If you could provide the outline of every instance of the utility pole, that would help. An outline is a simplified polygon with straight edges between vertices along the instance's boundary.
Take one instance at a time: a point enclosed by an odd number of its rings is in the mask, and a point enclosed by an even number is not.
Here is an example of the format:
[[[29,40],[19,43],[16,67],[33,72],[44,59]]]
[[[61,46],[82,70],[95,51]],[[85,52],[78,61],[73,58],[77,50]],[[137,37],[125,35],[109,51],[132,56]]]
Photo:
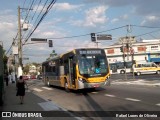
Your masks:
[[[18,49],[19,53],[18,56],[19,60],[18,69],[18,78],[21,74],[22,76],[22,45],[21,32],[21,19],[20,15],[21,17],[20,12],[20,6],[18,6]]]

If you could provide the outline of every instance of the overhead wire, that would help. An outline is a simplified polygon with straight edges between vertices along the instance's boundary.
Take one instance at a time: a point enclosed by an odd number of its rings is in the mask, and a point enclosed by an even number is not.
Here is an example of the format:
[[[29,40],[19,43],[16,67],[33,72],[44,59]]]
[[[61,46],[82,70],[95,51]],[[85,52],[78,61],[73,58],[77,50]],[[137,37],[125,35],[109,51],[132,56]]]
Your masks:
[[[25,39],[26,41],[26,39],[30,33],[32,32],[33,26],[35,26],[36,23],[43,10],[44,9],[46,4],[47,4],[48,0],[47,0],[43,6],[43,7],[37,17],[35,21],[34,22],[34,23],[31,28],[29,32],[28,33],[27,37]],[[24,45],[25,44],[25,40],[23,44]],[[39,7],[39,6],[38,5],[38,7]],[[37,9],[38,9],[38,8],[37,7]]]
[[[40,5],[42,0],[40,0],[34,13],[31,20],[32,21]]]
[[[47,0],[44,5],[36,20],[35,21],[35,22],[32,27],[35,26],[34,29],[32,28],[33,30],[29,32],[23,44],[25,44],[28,40],[30,37],[34,32],[42,21],[48,12],[52,7],[56,1],[57,0],[52,0],[52,1],[48,6],[46,10],[43,14],[40,19],[39,18],[45,7],[48,1],[49,0]],[[87,34],[77,35],[65,37],[61,37],[49,38],[47,39],[61,39],[68,38],[81,37],[86,36],[91,34],[89,33]],[[28,18],[31,7],[32,9],[33,4],[37,2],[37,0],[36,1],[34,0],[31,2],[30,0],[31,4],[28,10],[28,12],[25,18],[24,23],[27,18]],[[122,26],[120,27],[107,30],[98,32],[96,32],[96,34],[98,33],[102,33],[106,32],[111,31],[122,28],[128,26],[126,25],[124,26]],[[160,31],[160,29],[159,29],[157,30],[156,30],[149,32],[137,35],[136,37],[144,36],[145,35]],[[130,25],[134,27],[149,28],[160,28],[160,27],[146,26],[134,25]],[[40,0],[36,9],[36,10],[33,15],[31,20],[33,20],[40,5],[42,0]],[[17,38],[18,34],[18,32],[12,43],[9,49],[6,53],[7,55],[11,49],[13,45],[13,44]],[[25,5],[27,0],[25,0],[23,3],[23,8]],[[23,36],[22,39],[24,36],[23,34]],[[39,21],[37,20],[39,19]],[[37,22],[38,21],[38,24]]]
[[[18,31],[15,38],[14,38],[12,43],[8,50],[7,49],[6,56],[8,54],[12,47],[15,42],[18,35]]]
[[[24,7],[26,2],[26,0],[23,2],[23,6],[21,7]]]
[[[32,10],[32,6],[33,6],[35,0],[33,0],[30,6],[29,8],[28,6],[28,11],[25,18],[23,23],[21,24],[24,24],[28,17],[31,10]],[[23,9],[23,8],[22,7],[22,9]]]
[[[147,26],[134,25],[130,25],[134,27],[135,27],[148,28],[160,28],[160,27]]]
[[[43,9],[42,7],[40,14],[39,12],[38,16],[34,22],[31,28],[28,32],[28,34],[27,33],[27,32],[24,33],[22,37],[22,39],[26,39],[24,37],[26,33],[28,36],[31,32],[33,28],[33,25],[34,27],[36,23],[43,10],[46,5],[48,1],[49,0],[47,0],[43,6]],[[39,7],[42,0],[40,0],[38,4],[38,6],[35,12],[30,21],[30,24],[32,22],[36,12],[37,12],[38,8]],[[36,1],[37,1],[38,0],[36,0]],[[32,3],[33,3],[33,2],[32,1]],[[26,37],[27,37],[27,36],[26,35]]]
[[[139,37],[142,36],[156,32],[160,31],[160,29],[156,30],[153,31],[149,32],[148,32],[141,34],[135,36],[135,37]]]
[[[24,23],[30,24],[28,23],[31,23],[34,17],[37,10],[36,8],[36,10],[34,14],[31,18],[32,19],[27,21],[29,22],[26,22],[27,19],[30,11],[33,10],[33,6],[36,4],[37,0],[34,2],[33,0],[28,10],[28,12],[23,23],[22,22],[22,26]],[[24,32],[23,36],[22,34],[22,40],[24,37],[27,33],[28,32]],[[40,1],[38,4],[38,6],[37,9],[38,8],[41,1],[41,0]]]
[[[88,33],[86,34],[78,35],[65,37],[61,37],[49,38],[47,39],[59,39],[70,38],[81,37],[90,35],[90,33]],[[123,28],[127,26],[127,25],[119,27],[118,27],[111,29],[98,32],[94,32],[97,34],[98,33],[102,33],[111,31]]]
[[[42,21],[47,14],[55,3],[56,3],[56,0],[52,0],[52,1],[48,6],[46,10],[42,16],[39,21],[36,25],[34,29],[32,31],[26,38],[23,44],[23,45],[27,42],[30,37],[34,32]],[[49,0],[47,0],[47,1],[48,1]]]

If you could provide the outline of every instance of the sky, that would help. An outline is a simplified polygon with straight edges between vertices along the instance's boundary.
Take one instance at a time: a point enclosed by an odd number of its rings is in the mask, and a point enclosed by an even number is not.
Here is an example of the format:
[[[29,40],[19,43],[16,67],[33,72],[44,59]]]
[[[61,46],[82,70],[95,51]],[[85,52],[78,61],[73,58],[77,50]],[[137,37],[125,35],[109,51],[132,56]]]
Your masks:
[[[120,37],[129,36],[136,36],[136,40],[145,39],[160,39],[160,13],[159,15],[160,7],[160,0],[96,0],[56,0],[55,4],[52,7],[48,13],[37,28],[32,35],[23,46],[23,58],[29,58],[29,60],[23,60],[23,63],[34,62],[40,63],[45,61],[49,56],[52,51],[55,50],[57,54],[61,54],[76,48],[92,47],[96,47],[96,44],[91,41],[90,33],[104,34],[108,34],[112,35],[112,40],[103,40],[99,41],[98,47],[104,48],[117,42]],[[17,34],[18,30],[18,6],[26,9],[21,9],[21,23],[25,23],[29,26],[27,31],[22,31],[22,42],[24,42],[25,38],[33,27],[37,17],[41,10],[44,12],[42,9],[45,2],[50,2],[53,0],[1,0],[0,9],[0,41],[2,41],[5,50],[8,51],[13,41]],[[31,44],[31,38],[44,38],[48,40],[53,40],[53,47],[48,47],[48,43],[43,43]],[[28,16],[27,16],[28,10],[32,3],[32,6]],[[8,55],[11,53],[9,50]],[[27,17],[26,21],[25,21],[26,15]],[[126,27],[130,25],[132,27]]]

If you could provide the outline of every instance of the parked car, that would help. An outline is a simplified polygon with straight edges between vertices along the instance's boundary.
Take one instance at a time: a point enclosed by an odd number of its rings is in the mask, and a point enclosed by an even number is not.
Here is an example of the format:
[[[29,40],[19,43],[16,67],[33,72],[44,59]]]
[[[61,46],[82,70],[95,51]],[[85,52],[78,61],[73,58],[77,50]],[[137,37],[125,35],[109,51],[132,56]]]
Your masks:
[[[30,78],[31,79],[36,79],[36,76],[35,75],[31,75]]]
[[[24,81],[25,80],[29,80],[29,77],[27,76],[23,76]]]

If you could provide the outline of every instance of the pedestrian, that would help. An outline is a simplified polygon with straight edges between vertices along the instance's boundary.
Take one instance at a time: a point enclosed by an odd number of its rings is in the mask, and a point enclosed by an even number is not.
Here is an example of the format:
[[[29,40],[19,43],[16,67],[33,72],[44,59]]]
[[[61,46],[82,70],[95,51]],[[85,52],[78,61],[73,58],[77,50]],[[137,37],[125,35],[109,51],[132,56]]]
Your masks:
[[[15,75],[14,71],[11,75],[12,84],[13,83],[15,83]]]
[[[11,76],[12,75],[8,74],[8,79],[11,84],[12,80],[11,82]]]
[[[20,76],[18,81],[17,82],[16,87],[17,85],[17,92],[16,96],[20,96],[20,104],[23,104],[24,100],[25,92],[25,85],[26,85],[28,89],[28,87],[26,83],[23,79],[23,76]]]
[[[15,81],[17,84],[17,74],[15,74]]]
[[[8,81],[9,81],[7,72],[5,75],[4,73],[4,77],[6,84],[7,87],[8,85]]]

